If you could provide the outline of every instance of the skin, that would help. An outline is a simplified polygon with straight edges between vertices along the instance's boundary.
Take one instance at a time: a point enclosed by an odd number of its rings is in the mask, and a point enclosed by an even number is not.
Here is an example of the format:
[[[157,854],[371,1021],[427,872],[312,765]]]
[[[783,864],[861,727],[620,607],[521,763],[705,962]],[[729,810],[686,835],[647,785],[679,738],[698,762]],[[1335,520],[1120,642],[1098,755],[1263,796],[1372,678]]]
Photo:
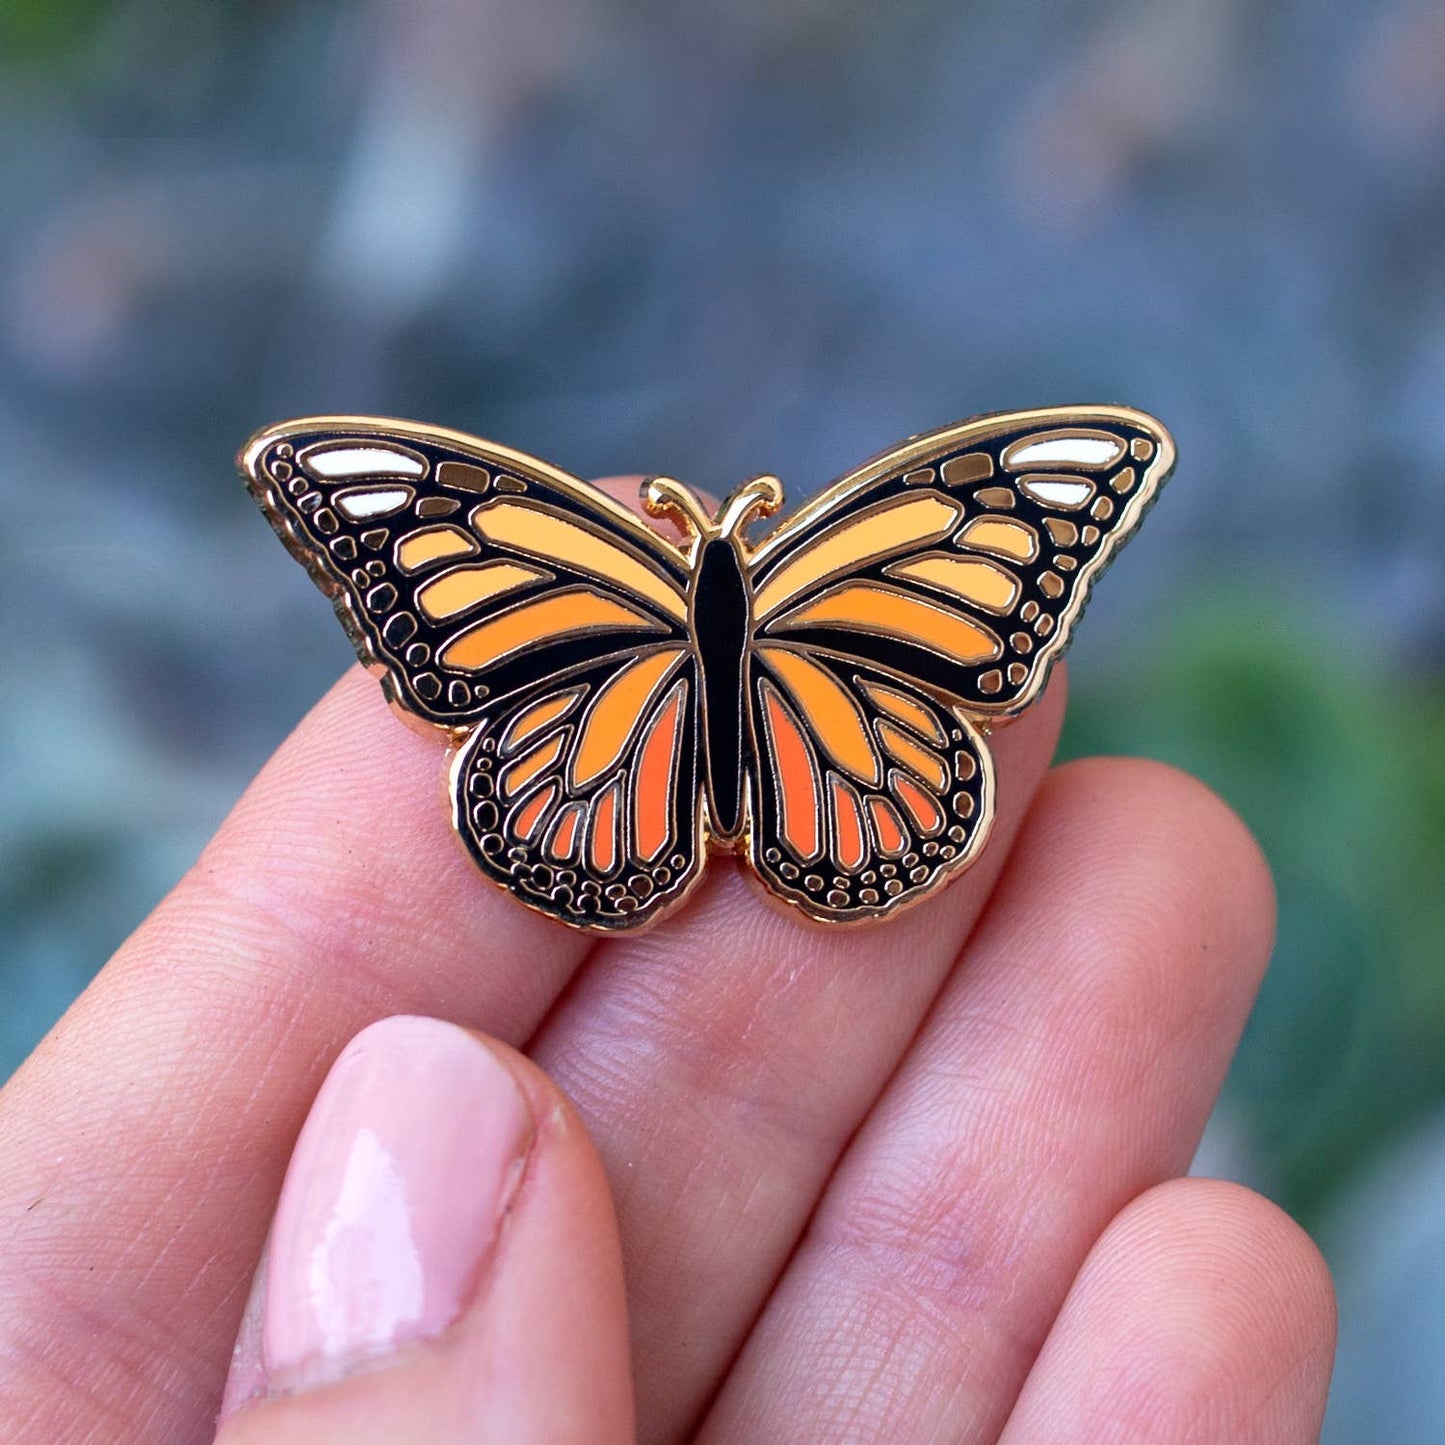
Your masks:
[[[292,1145],[328,1065],[360,1027],[401,1011],[451,1020],[497,1041],[543,1126],[478,1296],[445,1336],[334,1384],[245,1406],[222,1425],[222,1441],[834,1441],[1310,1441],[1318,1436],[1334,1345],[1334,1295],[1310,1240],[1268,1201],[1232,1185],[1183,1178],[1271,952],[1274,906],[1267,866],[1241,822],[1197,781],[1150,762],[1105,758],[1048,768],[1065,702],[1062,669],[1025,718],[994,735],[1001,813],[982,861],[942,894],[874,931],[821,930],[777,911],[721,859],[686,909],[645,936],[596,942],[531,914],[483,881],[460,852],[437,799],[441,746],[402,727],[358,668],[324,698],[261,772],[195,866],[106,967],[0,1095],[0,1414],[19,1439],[211,1439],[233,1345]]]

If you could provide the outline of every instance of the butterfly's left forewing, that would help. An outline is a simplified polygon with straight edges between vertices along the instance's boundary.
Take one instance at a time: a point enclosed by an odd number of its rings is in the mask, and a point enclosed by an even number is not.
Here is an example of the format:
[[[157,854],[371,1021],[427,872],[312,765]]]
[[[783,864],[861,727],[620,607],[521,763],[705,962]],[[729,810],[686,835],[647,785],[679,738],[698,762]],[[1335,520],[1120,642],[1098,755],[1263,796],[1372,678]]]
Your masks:
[[[679,552],[611,498],[546,462],[479,439],[383,418],[317,417],[282,424],[254,436],[239,458],[250,489],[278,533],[329,596],[363,661],[381,672],[389,697],[407,716],[450,729],[468,727],[492,709],[492,702],[561,672],[640,646],[686,639],[688,567]]]

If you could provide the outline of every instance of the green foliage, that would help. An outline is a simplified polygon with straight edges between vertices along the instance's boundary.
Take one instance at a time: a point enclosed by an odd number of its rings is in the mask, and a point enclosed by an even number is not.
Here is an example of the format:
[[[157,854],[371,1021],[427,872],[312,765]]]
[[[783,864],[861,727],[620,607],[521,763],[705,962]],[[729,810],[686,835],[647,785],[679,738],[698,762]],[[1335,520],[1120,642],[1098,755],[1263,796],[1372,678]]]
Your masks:
[[[111,0],[0,0],[0,54],[36,62],[53,60],[70,54],[92,34],[97,24],[113,7]]]
[[[1074,691],[1064,753],[1128,752],[1168,761],[1204,779],[1242,814],[1271,859],[1281,903],[1275,959],[1229,1081],[1228,1093],[1272,1165],[1280,1201],[1308,1223],[1369,1154],[1445,1096],[1445,894],[1445,693],[1438,684],[1408,684],[1377,651],[1297,615],[1281,618],[1280,600],[1214,592],[1212,600],[1168,618],[1151,653],[1131,656],[1107,675],[1092,667]]]

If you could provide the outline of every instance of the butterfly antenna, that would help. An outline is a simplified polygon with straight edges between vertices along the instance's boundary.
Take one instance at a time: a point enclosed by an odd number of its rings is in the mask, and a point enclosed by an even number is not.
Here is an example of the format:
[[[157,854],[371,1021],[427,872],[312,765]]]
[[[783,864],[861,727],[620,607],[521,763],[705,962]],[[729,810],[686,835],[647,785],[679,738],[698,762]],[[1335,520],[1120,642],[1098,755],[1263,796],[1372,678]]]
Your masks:
[[[749,520],[773,516],[780,510],[783,500],[782,484],[776,476],[766,474],[751,478],[740,486],[726,501],[719,516],[718,529],[725,536],[738,532]]]
[[[671,477],[659,476],[646,479],[642,488],[643,505],[649,516],[669,518],[699,537],[706,537],[714,531],[713,521],[697,497],[686,485]]]

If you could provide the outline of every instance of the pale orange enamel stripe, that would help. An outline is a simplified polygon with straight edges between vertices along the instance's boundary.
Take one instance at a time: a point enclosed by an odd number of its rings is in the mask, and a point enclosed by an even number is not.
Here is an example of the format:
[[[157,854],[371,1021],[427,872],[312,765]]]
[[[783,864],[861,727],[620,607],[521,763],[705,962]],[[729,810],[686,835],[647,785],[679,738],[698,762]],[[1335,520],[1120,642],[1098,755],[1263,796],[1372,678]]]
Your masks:
[[[821,851],[821,803],[818,778],[810,749],[799,726],[774,688],[765,684],[763,688],[765,722],[769,746],[769,758],[776,782],[779,813],[779,835],[799,860],[811,862]]]
[[[463,556],[478,551],[477,540],[456,527],[448,525],[417,532],[403,538],[396,546],[396,559],[398,567],[407,572],[415,571],[428,564],[446,558]]]
[[[1020,521],[992,516],[979,516],[970,521],[959,533],[958,542],[981,550],[1003,555],[1019,561],[1030,561],[1038,555],[1038,536],[1032,527]]]
[[[932,493],[896,499],[831,527],[802,547],[793,559],[779,567],[759,591],[754,604],[755,615],[762,620],[817,583],[841,571],[855,569],[905,548],[922,546],[941,540],[959,519],[963,509],[958,502]]]
[[[654,721],[639,753],[633,788],[633,835],[636,857],[649,862],[660,853],[669,841],[672,816],[681,711],[686,687],[679,684]]]
[[[687,620],[687,599],[666,578],[620,546],[584,526],[527,502],[510,501],[483,505],[473,515],[473,525],[485,539],[527,553],[544,561],[552,560],[648,599],[679,622]]]
[[[501,746],[504,753],[514,751],[529,738],[566,714],[581,694],[579,690],[573,690],[548,697],[532,705],[514,719],[504,736]]]
[[[798,653],[784,648],[761,646],[758,654],[782,681],[799,712],[823,751],[843,770],[875,787],[882,778],[880,763],[861,710],[843,686],[825,670]]]
[[[940,793],[944,792],[948,784],[948,775],[942,759],[931,751],[916,742],[907,734],[887,721],[880,720],[878,724],[879,733],[885,747],[892,755]]]
[[[565,733],[558,733],[551,740],[520,759],[502,775],[500,786],[502,794],[506,797],[513,797],[522,791],[527,784],[556,762],[561,753],[565,739]]]
[[[861,685],[867,697],[880,709],[941,747],[947,739],[941,725],[931,710],[915,699],[881,684],[864,681]]]
[[[441,620],[460,614],[481,603],[532,583],[545,580],[550,574],[528,566],[506,562],[493,562],[471,567],[458,568],[420,586],[416,595],[418,607],[432,620]]]
[[[970,664],[995,658],[1003,652],[999,639],[988,629],[955,613],[933,606],[895,588],[873,583],[854,583],[832,589],[774,624],[781,628],[834,627],[886,636],[923,645],[961,664]]]
[[[662,625],[631,607],[588,589],[574,587],[522,605],[461,632],[441,650],[438,659],[445,667],[480,671],[538,643],[549,643],[598,629],[641,632],[662,630]]]
[[[637,659],[627,665],[605,684],[592,703],[582,724],[577,748],[573,756],[571,782],[574,787],[584,786],[607,771],[620,760],[639,718],[645,715],[654,692],[683,653],[679,648],[665,648]]]
[[[912,581],[997,614],[1007,613],[1017,600],[1021,587],[1019,580],[1001,565],[982,558],[969,558],[935,554],[896,564],[885,569],[888,576]]]

